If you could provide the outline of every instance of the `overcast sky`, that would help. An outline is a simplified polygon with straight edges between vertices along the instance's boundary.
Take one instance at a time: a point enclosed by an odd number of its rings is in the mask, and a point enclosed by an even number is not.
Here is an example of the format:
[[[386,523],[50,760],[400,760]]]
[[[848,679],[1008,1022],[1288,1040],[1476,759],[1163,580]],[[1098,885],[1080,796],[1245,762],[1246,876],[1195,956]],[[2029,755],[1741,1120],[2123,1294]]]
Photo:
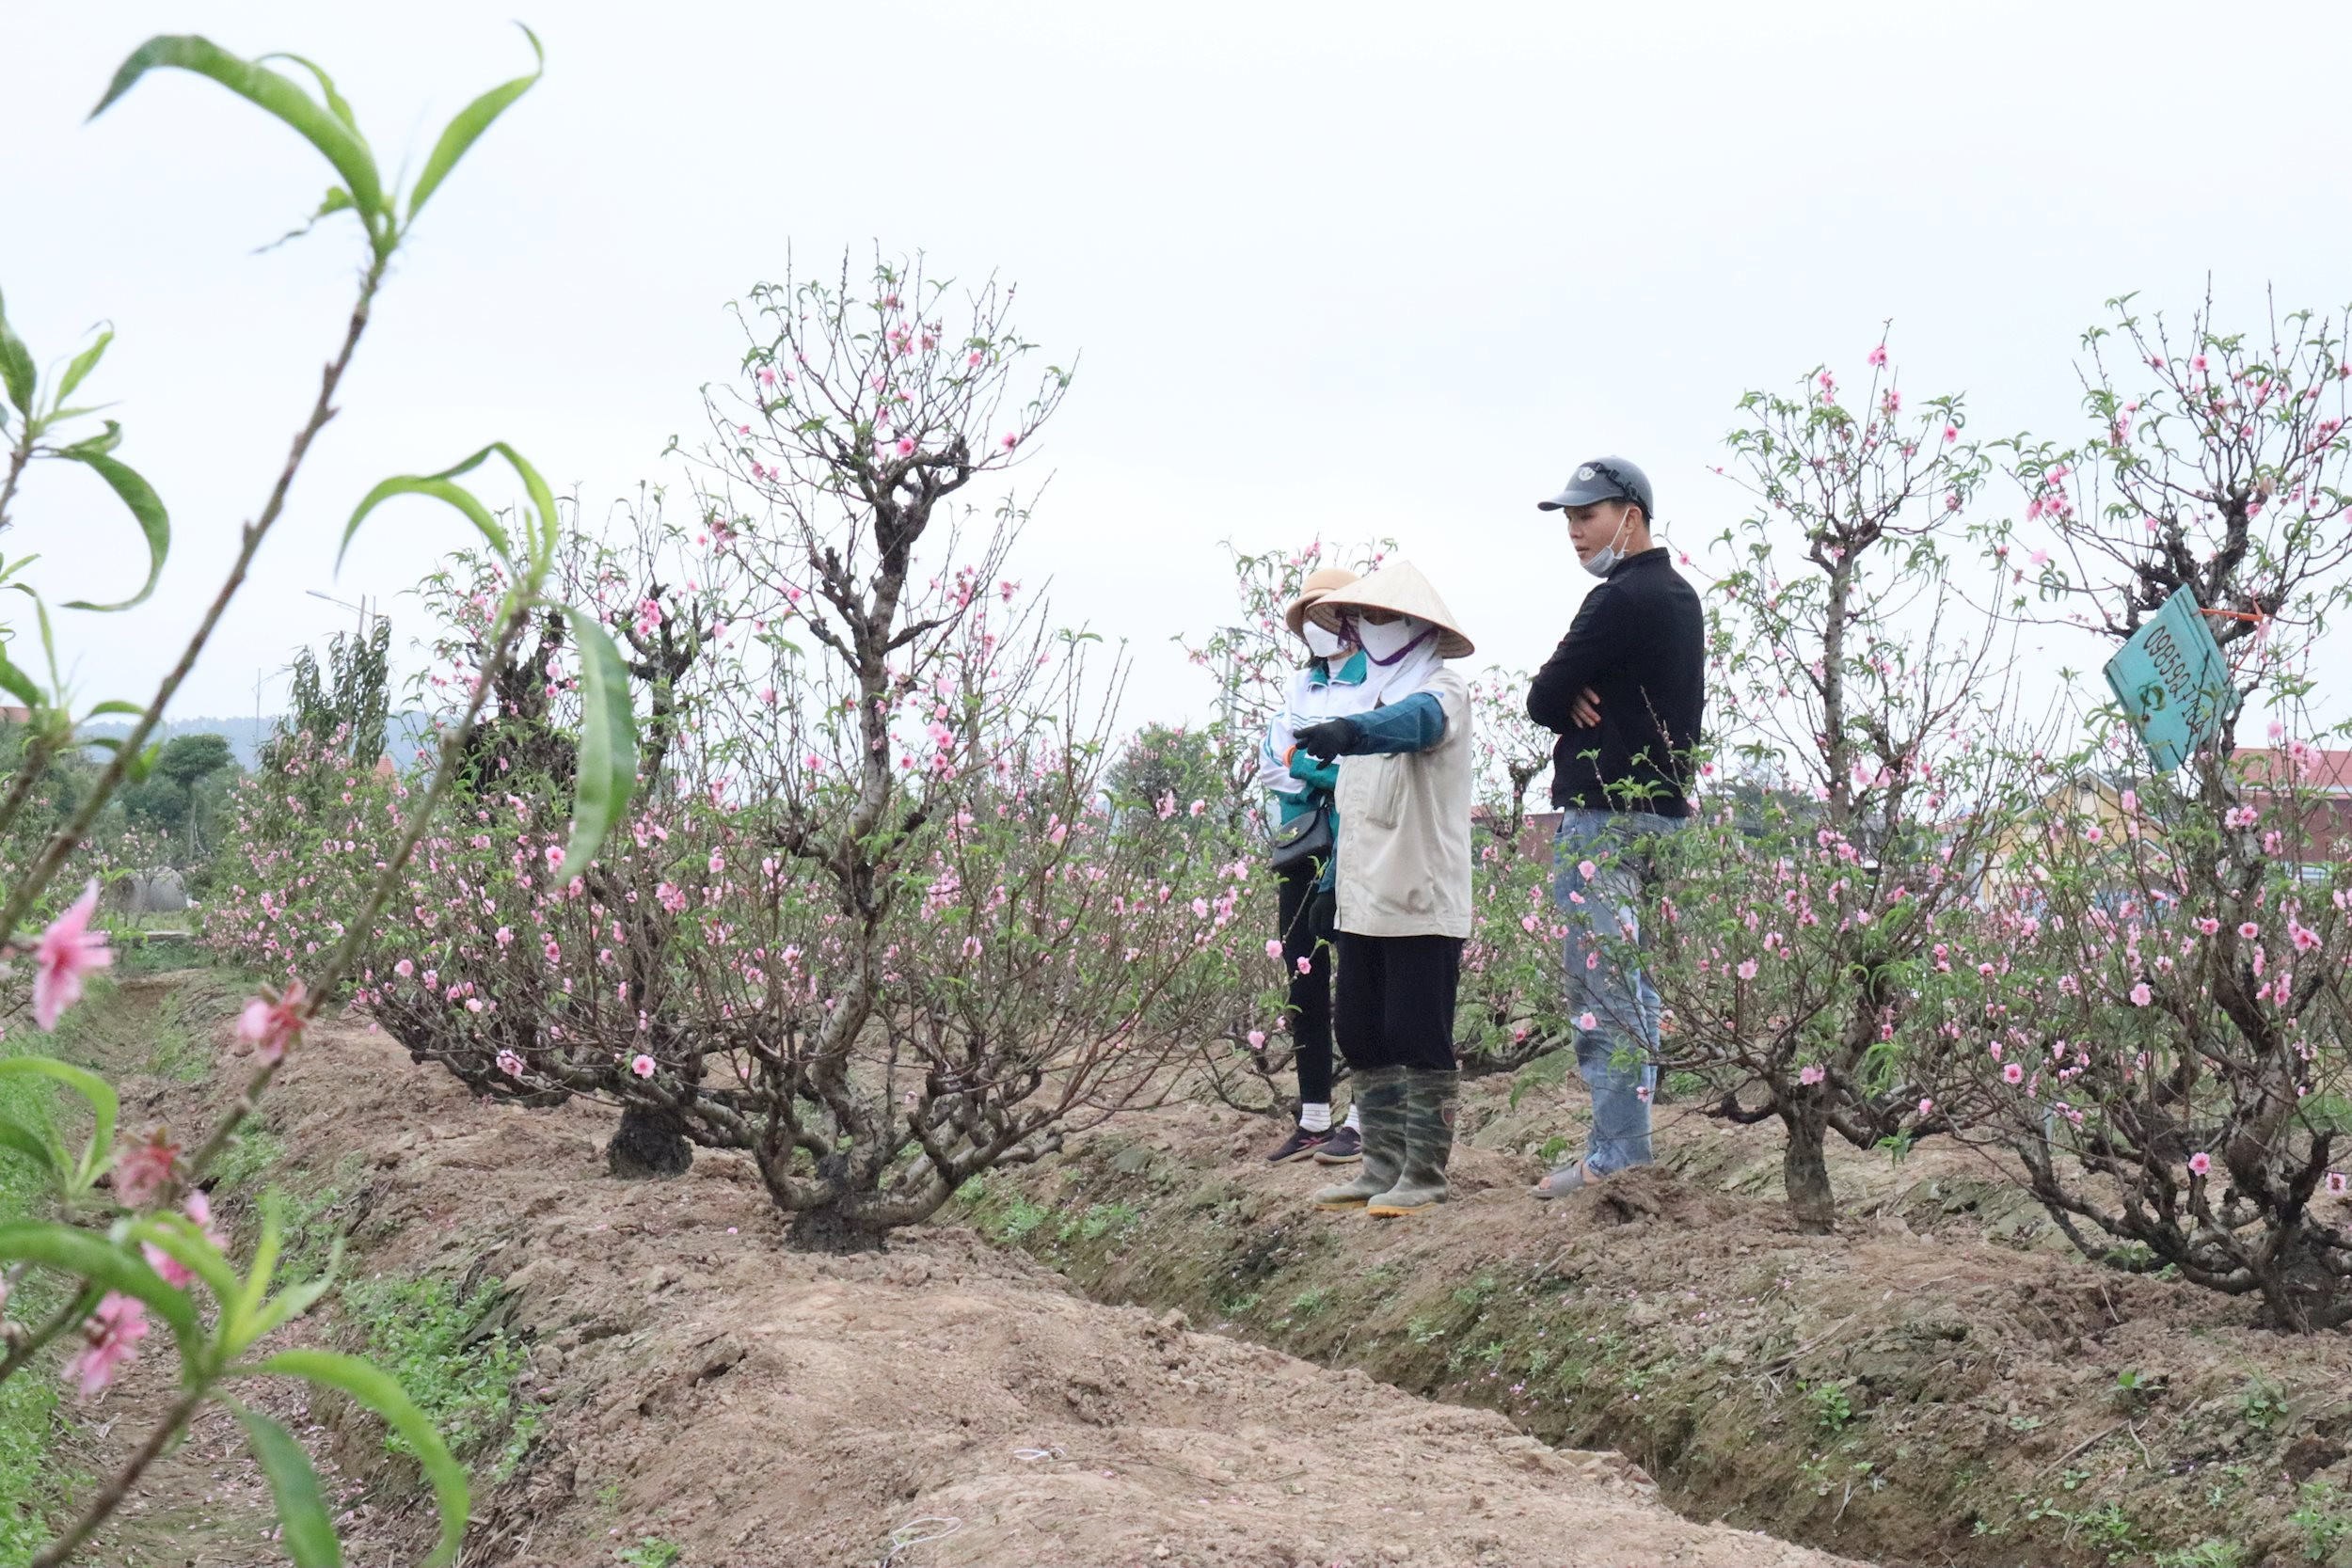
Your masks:
[[[1230,616],[1219,540],[1260,547],[1390,532],[1428,574],[1489,661],[1532,667],[1565,627],[1584,583],[1558,524],[1532,509],[1583,457],[1618,451],[1647,466],[1669,539],[1695,553],[1740,511],[1740,493],[1709,472],[1739,394],[1827,362],[1856,383],[1885,319],[1908,394],[1965,389],[1979,432],[2078,433],[2077,336],[2119,292],[2185,315],[2212,275],[2227,318],[2250,322],[2267,285],[2286,306],[2352,300],[2352,211],[2341,147],[2352,6],[2308,5],[1443,4],[568,4],[526,13],[548,47],[548,73],[436,198],[385,294],[342,403],[244,596],[175,711],[252,713],[256,674],[351,619],[304,591],[394,594],[461,540],[453,514],[389,515],[331,577],[338,525],[376,478],[441,466],[494,436],[514,441],[592,506],[665,469],[666,438],[700,432],[698,386],[726,377],[740,347],[722,307],[799,257],[922,248],[936,274],[1017,279],[1026,334],[1082,369],[1025,481],[1053,478],[1018,565],[1053,587],[1059,616],[1129,639],[1139,661],[1130,718],[1206,711],[1210,692],[1168,639]],[[81,123],[124,54],[155,31],[201,31],[235,52],[297,51],[332,70],[387,165],[421,158],[449,113],[530,59],[495,8],[414,0],[398,7],[118,0],[105,6],[0,6],[0,285],[16,327],[47,363],[104,318],[120,335],[91,391],[119,401],[124,449],[170,505],[178,544],[156,600],[134,615],[62,617],[83,697],[144,696],[192,625],[279,465],[346,312],[358,245],[349,221],[257,256],[317,201],[326,166],[286,129],[195,76],[156,74],[95,124]],[[116,596],[136,582],[135,536],[93,481],[75,471],[34,485],[8,553],[38,548],[49,597]]]

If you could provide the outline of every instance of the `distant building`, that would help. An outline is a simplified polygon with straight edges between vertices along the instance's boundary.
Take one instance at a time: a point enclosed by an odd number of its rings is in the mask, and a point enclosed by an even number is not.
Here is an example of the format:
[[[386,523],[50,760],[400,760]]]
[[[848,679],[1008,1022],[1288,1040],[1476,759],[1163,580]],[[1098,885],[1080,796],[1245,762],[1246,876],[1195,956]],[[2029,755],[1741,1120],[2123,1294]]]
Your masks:
[[[1518,834],[1518,848],[1520,855],[1546,863],[1551,859],[1553,842],[1564,813],[1556,809],[1522,813]],[[1473,808],[1472,818],[1473,829],[1493,838],[1504,836],[1501,815],[1482,804]]]
[[[2239,748],[2233,754],[2247,803],[2265,813],[2265,826],[2286,829],[2279,815],[2283,806],[2299,828],[2293,842],[2280,843],[2278,855],[2296,859],[2307,879],[2320,879],[2328,866],[2352,859],[2352,751],[2307,748],[2294,753],[2266,748]],[[2058,786],[2043,799],[2042,816],[2070,815],[2097,823],[2112,836],[2126,825],[2121,797],[2130,779],[2093,770]],[[2008,897],[2030,886],[2041,847],[2023,824],[2004,838],[1989,869],[1987,893]]]
[[[2248,801],[2270,815],[2285,802],[2303,843],[2294,848],[2307,865],[2319,866],[2352,859],[2352,750],[2240,748],[2233,757],[2247,785]]]

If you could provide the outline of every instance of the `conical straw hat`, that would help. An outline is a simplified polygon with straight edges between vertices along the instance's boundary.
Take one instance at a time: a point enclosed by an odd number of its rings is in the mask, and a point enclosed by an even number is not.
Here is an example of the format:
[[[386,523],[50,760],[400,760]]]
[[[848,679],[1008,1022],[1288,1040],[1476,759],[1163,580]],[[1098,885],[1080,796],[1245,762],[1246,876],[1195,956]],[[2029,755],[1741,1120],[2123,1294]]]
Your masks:
[[[1297,596],[1291,601],[1284,611],[1285,620],[1293,636],[1302,635],[1304,620],[1310,608],[1327,594],[1359,581],[1358,574],[1344,567],[1332,566],[1320,568],[1307,578]]]
[[[1437,651],[1442,658],[1461,658],[1474,654],[1474,643],[1462,633],[1447,607],[1417,567],[1400,559],[1348,585],[1326,594],[1306,612],[1327,629],[1339,629],[1339,612],[1343,608],[1385,610],[1428,622],[1440,629]]]

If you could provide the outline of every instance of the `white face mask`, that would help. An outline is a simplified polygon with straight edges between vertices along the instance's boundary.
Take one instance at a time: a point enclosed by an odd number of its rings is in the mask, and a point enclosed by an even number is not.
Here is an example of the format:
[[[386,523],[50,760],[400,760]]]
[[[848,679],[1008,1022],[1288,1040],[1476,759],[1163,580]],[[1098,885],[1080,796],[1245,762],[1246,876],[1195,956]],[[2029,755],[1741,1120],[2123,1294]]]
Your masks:
[[[1346,645],[1337,634],[1310,620],[1303,626],[1303,638],[1311,652],[1319,658],[1331,659],[1343,652]]]
[[[1433,630],[1430,624],[1413,617],[1405,616],[1379,626],[1360,619],[1356,624],[1357,633],[1368,656],[1376,664],[1385,666],[1395,662],[1410,645]]]
[[[1606,578],[1613,566],[1624,559],[1618,548],[1629,525],[1631,509],[1629,505],[1621,513],[1619,526],[1610,544],[1581,562],[1583,568],[1597,578]]]

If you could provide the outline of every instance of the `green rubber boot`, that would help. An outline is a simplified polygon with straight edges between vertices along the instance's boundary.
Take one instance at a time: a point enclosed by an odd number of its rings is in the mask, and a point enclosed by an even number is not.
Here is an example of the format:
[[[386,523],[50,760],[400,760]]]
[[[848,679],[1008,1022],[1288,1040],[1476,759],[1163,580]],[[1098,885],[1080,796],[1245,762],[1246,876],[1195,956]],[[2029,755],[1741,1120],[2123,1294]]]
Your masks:
[[[1353,1101],[1360,1121],[1362,1162],[1358,1175],[1349,1182],[1319,1189],[1312,1199],[1319,1210],[1345,1210],[1361,1208],[1394,1185],[1404,1166],[1406,1147],[1405,1117],[1407,1069],[1400,1068],[1357,1069],[1353,1076]]]
[[[1367,1213],[1378,1217],[1395,1217],[1422,1212],[1446,1201],[1450,1191],[1445,1172],[1453,1144],[1459,1077],[1457,1071],[1407,1070],[1405,1113],[1406,1152],[1401,1178],[1391,1188],[1367,1200]]]

